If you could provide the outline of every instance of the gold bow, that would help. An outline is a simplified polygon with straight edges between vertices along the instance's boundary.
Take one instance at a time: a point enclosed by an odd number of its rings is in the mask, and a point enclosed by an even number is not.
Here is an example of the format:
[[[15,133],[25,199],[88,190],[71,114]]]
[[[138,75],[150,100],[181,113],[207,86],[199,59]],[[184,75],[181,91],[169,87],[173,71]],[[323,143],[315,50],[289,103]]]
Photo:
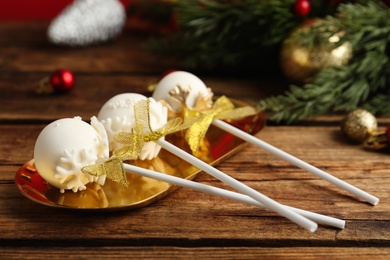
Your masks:
[[[123,160],[133,160],[137,159],[142,150],[145,142],[155,141],[166,135],[183,130],[188,128],[196,122],[200,116],[188,118],[189,119],[184,121],[180,118],[175,118],[169,121],[162,127],[157,130],[153,131],[150,124],[150,109],[149,105],[150,102],[149,99],[137,102],[134,106],[135,125],[131,132],[120,132],[114,136],[114,140],[119,143],[126,144],[126,146],[113,152],[114,154]]]
[[[127,179],[126,177],[126,173],[124,169],[122,160],[118,157],[114,155],[104,162],[102,163],[91,165],[85,166],[81,169],[83,173],[98,177],[103,175],[107,175],[107,179],[108,178],[123,185],[127,187],[128,185]]]
[[[184,111],[184,118],[187,119],[197,117],[198,119],[186,132],[185,138],[191,150],[195,155],[198,150],[200,143],[206,134],[212,122],[215,118],[224,119],[232,119],[232,120],[246,117],[247,116],[255,114],[256,110],[252,107],[247,106],[238,108],[234,108],[234,104],[225,96],[222,96],[215,101],[212,108],[208,111],[204,113],[192,110],[188,110],[188,109]]]
[[[85,166],[81,169],[83,173],[98,177],[106,174],[108,178],[121,184],[127,187],[128,185],[126,174],[123,165],[123,160],[133,160],[137,159],[142,150],[145,142],[155,141],[166,135],[189,128],[198,119],[194,117],[184,122],[181,118],[176,118],[169,121],[161,128],[155,131],[151,130],[150,119],[150,113],[149,100],[143,100],[136,103],[134,107],[135,125],[131,133],[121,132],[114,136],[114,140],[120,143],[128,144],[121,149],[114,151],[114,155],[104,162],[98,164]]]
[[[251,107],[241,107],[235,109],[233,103],[227,97],[223,96],[214,103],[211,110],[205,113],[201,113],[193,110],[186,109],[184,112],[184,121],[180,118],[175,118],[169,121],[161,128],[155,131],[152,130],[150,124],[150,113],[149,100],[143,100],[134,105],[135,125],[131,133],[121,132],[114,136],[114,140],[120,143],[128,144],[123,148],[115,151],[113,156],[112,156],[104,162],[98,164],[85,166],[81,169],[83,173],[98,177],[104,175],[108,178],[121,184],[127,187],[128,183],[123,165],[123,160],[133,160],[137,159],[145,142],[155,141],[166,135],[189,128],[185,138],[194,154],[198,150],[199,144],[204,137],[210,125],[215,118],[226,119],[236,119],[245,117],[253,114],[257,111]]]

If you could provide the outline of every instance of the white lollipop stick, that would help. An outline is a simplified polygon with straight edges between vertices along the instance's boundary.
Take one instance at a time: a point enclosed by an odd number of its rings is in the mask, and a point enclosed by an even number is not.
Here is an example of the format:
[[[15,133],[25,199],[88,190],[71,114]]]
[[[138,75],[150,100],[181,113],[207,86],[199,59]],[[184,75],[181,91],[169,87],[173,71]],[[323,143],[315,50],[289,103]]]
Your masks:
[[[264,207],[264,205],[255,200],[248,196],[238,193],[218,188],[203,184],[173,176],[149,170],[139,167],[127,164],[123,164],[126,171],[146,177],[155,179],[169,183],[209,194],[218,196],[237,201],[255,206]],[[323,215],[300,209],[283,205],[283,206],[316,222],[320,224],[331,226],[342,229],[345,227],[345,221],[340,219],[335,218]]]
[[[261,203],[267,208],[274,211],[287,218],[294,222],[300,226],[303,227],[313,233],[318,227],[316,223],[308,219],[275,201],[262,194],[242,183],[229,176],[206,163],[186,152],[177,147],[162,139],[154,141],[163,148],[175,155],[190,163],[196,167],[206,172],[225,183],[239,191],[251,197],[257,201]]]
[[[378,204],[379,200],[378,198],[348,183],[307,163],[277,148],[237,128],[221,120],[216,119],[213,121],[213,125],[242,139],[257,146],[262,148],[271,153],[287,161],[296,166],[309,172],[337,186],[374,205]]]

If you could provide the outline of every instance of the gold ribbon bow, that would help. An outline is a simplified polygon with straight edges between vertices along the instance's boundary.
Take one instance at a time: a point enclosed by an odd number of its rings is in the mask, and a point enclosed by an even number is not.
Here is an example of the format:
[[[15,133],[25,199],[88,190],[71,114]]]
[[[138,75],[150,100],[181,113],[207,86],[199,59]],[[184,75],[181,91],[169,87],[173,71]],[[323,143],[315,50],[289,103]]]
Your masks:
[[[114,136],[114,140],[119,143],[126,144],[126,146],[113,152],[114,154],[123,160],[134,160],[138,157],[141,152],[145,142],[155,141],[166,135],[183,130],[190,127],[192,125],[197,121],[199,117],[193,117],[189,118],[183,122],[182,118],[175,118],[169,121],[162,127],[157,130],[153,131],[150,124],[150,109],[149,105],[150,101],[148,99],[137,102],[134,106],[135,125],[131,132],[120,132]]]
[[[205,113],[201,113],[193,110],[186,109],[184,112],[184,121],[180,118],[176,118],[169,121],[162,127],[154,132],[151,128],[150,121],[150,113],[149,100],[143,100],[136,103],[134,107],[135,125],[131,133],[121,132],[114,136],[114,141],[128,145],[120,149],[115,151],[113,156],[112,156],[104,162],[98,164],[85,166],[81,169],[83,173],[98,177],[104,175],[108,178],[121,184],[127,187],[128,183],[123,165],[123,160],[133,160],[137,159],[142,150],[145,142],[155,141],[166,135],[183,130],[188,128],[185,138],[194,154],[198,150],[200,142],[204,137],[210,125],[215,118],[226,119],[236,119],[245,117],[253,114],[257,111],[251,107],[246,107],[234,108],[234,104],[226,97],[222,95],[214,104],[211,110]]]
[[[232,120],[246,117],[247,116],[255,114],[256,110],[252,107],[246,106],[244,107],[234,108],[234,104],[225,96],[222,96],[215,101],[212,108],[208,111],[204,113],[188,109],[184,111],[184,117],[187,121],[187,119],[197,117],[198,119],[186,132],[185,138],[191,150],[195,155],[198,150],[200,143],[206,134],[212,122],[215,118],[224,119],[232,119]]]
[[[118,157],[114,155],[104,162],[102,163],[91,165],[85,166],[81,169],[83,173],[98,177],[103,175],[107,175],[107,179],[108,178],[123,185],[127,187],[128,185],[127,179],[126,177],[126,173],[124,169],[122,160]]]
[[[114,141],[128,145],[118,150],[114,151],[114,155],[104,162],[98,164],[85,166],[81,169],[83,173],[98,177],[106,174],[108,178],[121,184],[127,187],[128,185],[126,174],[123,165],[123,160],[133,160],[137,159],[142,150],[144,143],[157,140],[166,135],[183,130],[191,126],[199,118],[193,117],[183,122],[182,118],[176,118],[169,121],[161,128],[155,131],[152,130],[150,124],[150,113],[149,100],[143,100],[136,103],[134,107],[135,125],[131,133],[121,132],[114,136]]]

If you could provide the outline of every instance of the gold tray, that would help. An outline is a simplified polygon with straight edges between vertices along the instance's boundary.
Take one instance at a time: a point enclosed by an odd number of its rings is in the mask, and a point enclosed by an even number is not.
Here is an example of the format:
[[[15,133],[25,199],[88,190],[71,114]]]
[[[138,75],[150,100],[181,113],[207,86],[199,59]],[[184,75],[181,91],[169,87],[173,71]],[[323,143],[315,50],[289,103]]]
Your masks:
[[[162,198],[171,192],[175,190],[176,186],[160,181],[144,177],[131,173],[127,173],[127,177],[129,186],[125,187],[108,179],[102,187],[96,183],[89,183],[86,190],[80,192],[66,191],[61,194],[59,189],[48,184],[39,174],[34,165],[34,161],[30,160],[21,167],[17,172],[15,178],[15,183],[22,194],[29,199],[33,201],[47,206],[68,209],[99,210],[115,210],[132,209],[146,206],[153,202]],[[213,126],[211,126],[204,140],[196,157],[211,165],[215,165],[230,156],[239,151],[245,143],[232,135]],[[201,171],[187,162],[166,151],[162,148],[159,154],[154,160],[134,161],[130,162],[131,164],[159,172],[191,180]],[[228,122],[250,134],[255,134],[263,128],[265,123],[265,115],[261,112],[240,120]],[[165,137],[168,141],[183,149],[188,151],[188,148],[180,134],[175,134]]]

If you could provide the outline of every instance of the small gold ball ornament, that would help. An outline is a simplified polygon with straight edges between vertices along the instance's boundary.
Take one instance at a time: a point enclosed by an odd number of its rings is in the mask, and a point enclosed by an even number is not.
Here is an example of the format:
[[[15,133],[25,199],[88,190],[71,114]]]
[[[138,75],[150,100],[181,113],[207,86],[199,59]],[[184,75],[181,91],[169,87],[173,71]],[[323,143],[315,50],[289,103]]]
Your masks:
[[[370,135],[377,131],[377,127],[378,127],[376,118],[369,112],[362,109],[358,109],[351,112],[342,120],[341,124],[341,128],[344,133],[350,138],[361,143],[365,141]]]
[[[304,46],[300,43],[299,36],[304,32],[306,33],[310,31],[310,26],[315,23],[306,22],[295,29],[283,43],[280,56],[280,64],[281,70],[286,79],[297,84],[303,84],[310,78],[323,69],[328,67],[344,65],[348,63],[352,56],[352,48],[350,43],[346,42],[339,46],[335,46],[335,43],[339,42],[341,37],[344,32],[338,32],[329,37],[325,37],[323,42],[317,45],[309,46]]]

